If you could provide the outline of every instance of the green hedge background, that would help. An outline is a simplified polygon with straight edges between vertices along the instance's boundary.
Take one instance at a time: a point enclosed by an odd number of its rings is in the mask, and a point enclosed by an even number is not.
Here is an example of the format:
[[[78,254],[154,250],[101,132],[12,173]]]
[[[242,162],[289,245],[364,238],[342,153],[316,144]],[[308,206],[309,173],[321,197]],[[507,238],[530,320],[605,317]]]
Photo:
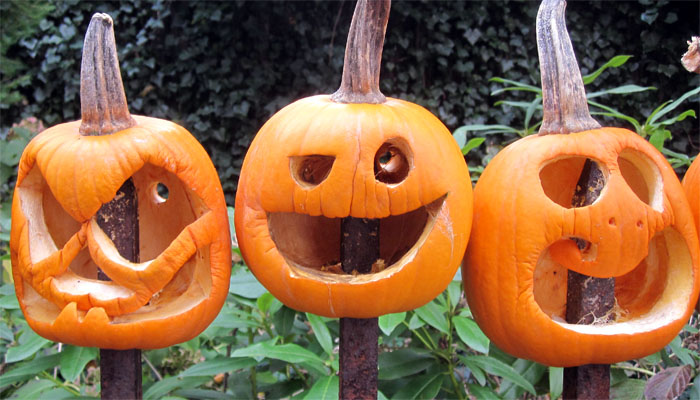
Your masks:
[[[203,144],[215,162],[231,205],[244,152],[258,129],[277,110],[300,97],[335,91],[340,81],[346,35],[355,2],[351,1],[255,2],[168,2],[164,1],[86,2],[72,1],[32,2],[35,21],[22,15],[18,5],[26,2],[1,1],[3,95],[0,102],[0,135],[7,135],[8,127],[26,117],[37,116],[47,126],[79,118],[79,73],[83,35],[93,12],[106,12],[114,18],[123,79],[132,113],[171,119],[187,127]],[[502,97],[490,97],[490,92],[500,86],[487,80],[497,76],[539,85],[539,75],[534,26],[538,1],[481,1],[461,2],[395,1],[392,6],[384,52],[381,86],[385,94],[419,103],[434,112],[452,131],[461,125],[483,123],[516,124],[520,114],[493,104]],[[659,104],[700,85],[700,78],[683,70],[679,61],[691,36],[700,33],[700,1],[570,1],[567,10],[567,23],[583,74],[591,72],[614,55],[627,54],[634,57],[621,68],[609,70],[593,84],[603,88],[629,83],[659,88],[655,91],[606,99],[606,103],[640,120]],[[673,127],[674,139],[666,146],[676,151],[695,155],[700,147],[697,120],[689,119]],[[698,100],[680,109],[698,108]]]

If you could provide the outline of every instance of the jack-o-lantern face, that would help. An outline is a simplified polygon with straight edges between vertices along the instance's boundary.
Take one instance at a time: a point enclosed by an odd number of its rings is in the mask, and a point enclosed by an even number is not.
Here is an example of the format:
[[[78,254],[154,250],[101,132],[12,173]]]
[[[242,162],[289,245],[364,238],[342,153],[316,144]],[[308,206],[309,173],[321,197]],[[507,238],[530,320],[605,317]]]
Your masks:
[[[421,106],[391,98],[381,104],[342,104],[333,102],[328,96],[314,96],[294,102],[273,116],[258,133],[245,158],[238,187],[235,217],[237,238],[244,258],[256,276],[269,291],[289,307],[331,317],[367,318],[419,307],[438,295],[453,278],[468,240],[471,224],[472,196],[467,167],[454,140],[441,122]],[[341,218],[347,217],[379,219],[379,259],[369,274],[344,274],[340,268]]]
[[[227,296],[230,272],[230,240],[225,202],[216,171],[201,145],[182,127],[163,120],[135,116],[136,126],[106,136],[84,136],[78,133],[80,121],[59,125],[42,132],[27,147],[21,159],[12,210],[11,252],[17,297],[28,322],[37,333],[49,339],[84,346],[118,349],[163,347],[188,340],[200,333],[216,316]],[[123,183],[131,177],[138,197],[140,262],[131,262],[123,258],[98,224],[95,215],[102,205],[110,201]],[[98,267],[112,281],[97,280]]]
[[[700,157],[696,157],[695,161],[691,164],[684,177],[682,183],[692,211],[698,236],[700,236]],[[695,308],[700,312],[700,298]]]
[[[555,366],[569,366],[596,363],[607,364],[644,356],[657,351],[673,339],[690,315],[700,287],[700,253],[690,211],[675,173],[661,155],[647,142],[636,134],[623,129],[605,128],[577,133],[524,138],[507,147],[491,161],[476,185],[473,234],[465,258],[463,274],[468,303],[477,322],[496,345],[513,355]],[[568,324],[565,320],[568,269],[598,278],[615,277],[616,321],[589,325]],[[593,160],[603,172],[605,186],[597,199],[590,205],[575,208],[571,203],[585,159]],[[573,239],[583,240],[587,245],[581,251]]]

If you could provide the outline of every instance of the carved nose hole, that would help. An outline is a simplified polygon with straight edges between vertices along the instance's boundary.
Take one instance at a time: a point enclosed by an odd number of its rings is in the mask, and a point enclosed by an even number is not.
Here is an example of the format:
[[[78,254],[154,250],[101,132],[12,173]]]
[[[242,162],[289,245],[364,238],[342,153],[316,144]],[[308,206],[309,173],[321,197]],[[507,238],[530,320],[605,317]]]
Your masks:
[[[410,171],[412,162],[412,155],[408,146],[401,138],[395,138],[386,142],[380,147],[375,156],[374,163],[374,170],[375,178],[379,181],[388,184],[396,184],[402,182],[408,175]]]
[[[169,196],[169,190],[167,186],[161,182],[156,182],[151,186],[152,194],[152,198],[155,203],[164,203],[168,200]]]
[[[548,198],[560,206],[567,208],[576,208],[592,204],[598,199],[607,183],[607,172],[597,161],[581,156],[571,156],[552,161],[542,167],[539,176],[543,191]],[[582,183],[582,178],[590,175],[592,179]]]
[[[308,189],[312,188],[318,185],[326,179],[330,173],[335,157],[331,156],[317,155],[309,155],[307,156],[294,156],[290,157],[290,169],[292,176],[297,183],[301,186]]]
[[[615,218],[610,218],[608,222],[610,226],[616,226],[616,222]]]

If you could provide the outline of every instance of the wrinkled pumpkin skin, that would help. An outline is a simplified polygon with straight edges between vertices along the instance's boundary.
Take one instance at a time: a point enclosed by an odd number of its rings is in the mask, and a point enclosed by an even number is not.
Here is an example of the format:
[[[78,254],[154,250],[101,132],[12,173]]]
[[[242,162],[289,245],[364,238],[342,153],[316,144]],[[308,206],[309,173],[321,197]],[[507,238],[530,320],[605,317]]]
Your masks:
[[[457,145],[444,125],[424,108],[408,102],[389,98],[382,104],[342,104],[331,101],[328,96],[315,96],[300,100],[284,108],[270,119],[257,134],[245,158],[237,191],[235,221],[238,242],[245,261],[256,277],[274,296],[291,308],[329,317],[367,318],[416,308],[428,302],[444,290],[456,272],[469,237],[472,211],[472,191],[466,164]],[[279,215],[296,215],[299,219],[320,215],[337,225],[315,236],[314,242],[331,242],[336,249],[341,235],[337,223],[342,217],[379,218],[402,215],[423,208],[428,210],[428,221],[419,239],[403,257],[382,271],[354,276],[325,272],[304,262],[314,258],[312,253],[295,260],[284,255],[273,237],[277,229],[269,223]],[[412,164],[407,177],[400,182],[388,184],[375,179],[374,164],[377,151],[387,141],[400,143],[411,154]],[[311,155],[335,157],[327,178],[315,186],[304,186],[292,177],[293,159]],[[380,248],[390,240],[380,227]],[[282,230],[295,229],[290,221]],[[407,224],[403,232],[418,229]],[[307,231],[299,229],[300,237]]]
[[[495,345],[513,355],[553,366],[574,366],[586,364],[608,364],[645,356],[658,351],[675,337],[692,313],[700,286],[700,256],[691,212],[675,173],[662,156],[650,144],[634,133],[623,129],[605,128],[564,135],[533,136],[522,139],[505,148],[488,165],[475,187],[474,226],[462,269],[467,301],[476,321]],[[578,325],[565,323],[567,269],[591,276],[616,278],[615,294],[622,317],[608,324]],[[606,185],[600,196],[592,205],[576,208],[569,206],[585,158],[593,159],[605,173]],[[581,238],[591,243],[597,253],[581,253],[570,237]]]
[[[683,179],[682,184],[689,202],[694,218],[696,230],[700,236],[700,157],[697,157],[686,172]],[[695,308],[700,312],[700,299]]]
[[[202,146],[182,127],[164,120],[134,116],[138,124],[134,127],[104,136],[83,136],[79,134],[80,121],[62,124],[43,131],[28,144],[20,161],[12,208],[11,255],[16,292],[22,310],[31,328],[45,338],[70,344],[121,350],[161,348],[189,340],[204,330],[220,311],[228,292],[231,260],[231,243],[223,192],[213,165]],[[140,225],[140,255],[142,263],[131,263],[119,256],[113,244],[95,222],[95,215],[103,204],[110,201],[123,183],[131,177],[137,190]],[[157,196],[157,182],[165,184],[169,191],[167,199]],[[98,265],[112,281],[96,280]]]

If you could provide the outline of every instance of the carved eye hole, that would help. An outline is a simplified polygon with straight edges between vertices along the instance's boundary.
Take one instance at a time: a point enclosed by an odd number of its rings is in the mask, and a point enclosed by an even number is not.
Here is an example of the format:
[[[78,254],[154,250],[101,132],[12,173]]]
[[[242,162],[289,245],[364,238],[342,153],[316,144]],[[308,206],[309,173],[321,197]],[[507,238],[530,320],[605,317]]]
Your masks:
[[[376,153],[374,161],[374,170],[375,178],[379,181],[388,184],[396,184],[401,182],[407,177],[412,165],[412,154],[408,145],[403,139],[397,138],[393,138],[384,143]]]
[[[654,161],[644,154],[635,150],[629,149],[625,149],[619,154],[618,161],[621,175],[632,190],[641,201],[649,205],[654,209],[659,212],[663,211],[663,181],[659,170]]]
[[[561,206],[567,208],[574,208],[581,207],[583,203],[583,197],[577,193],[577,188],[579,184],[579,179],[587,160],[596,165],[598,170],[603,171],[595,191],[587,194],[591,197],[587,199],[586,204],[592,204],[600,195],[604,186],[607,182],[607,176],[600,163],[588,158],[579,156],[571,156],[558,159],[543,166],[539,174],[542,187],[545,194],[549,199]]]
[[[292,176],[297,183],[301,186],[308,189],[312,188],[318,185],[328,177],[335,159],[333,156],[315,155],[310,155],[306,156],[294,156],[290,157],[290,168]]]

